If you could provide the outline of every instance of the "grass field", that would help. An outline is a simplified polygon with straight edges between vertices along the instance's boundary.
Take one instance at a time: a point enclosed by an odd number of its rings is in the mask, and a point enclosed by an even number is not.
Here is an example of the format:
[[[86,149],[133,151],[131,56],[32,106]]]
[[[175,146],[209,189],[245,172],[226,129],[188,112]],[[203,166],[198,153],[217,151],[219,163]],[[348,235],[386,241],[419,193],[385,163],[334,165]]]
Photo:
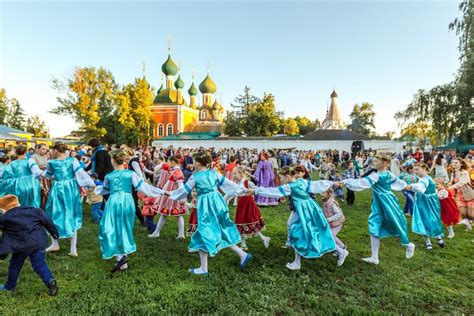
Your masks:
[[[370,254],[367,220],[371,199],[370,191],[356,193],[356,204],[350,207],[343,205],[346,223],[339,236],[348,246],[350,253],[343,267],[336,268],[336,258],[329,254],[319,259],[303,260],[301,271],[288,271],[284,265],[293,259],[293,251],[281,248],[286,239],[286,223],[289,213],[286,205],[261,209],[268,226],[265,233],[273,239],[266,250],[259,239],[248,240],[248,245],[254,257],[244,272],[239,271],[237,257],[227,249],[209,261],[209,278],[191,275],[186,269],[200,265],[198,255],[187,253],[186,242],[176,241],[177,225],[175,220],[168,220],[160,239],[149,239],[144,228],[136,227],[137,252],[130,256],[129,271],[110,275],[109,270],[114,262],[102,260],[97,239],[98,226],[91,221],[88,206],[85,207],[84,226],[79,232],[78,258],[68,258],[69,242],[61,241],[62,250],[56,254],[48,254],[47,260],[60,287],[58,297],[49,297],[43,284],[32,270],[30,263],[25,263],[15,295],[0,294],[0,315],[35,314],[61,315],[101,313],[105,314],[190,313],[246,314],[259,312],[284,314],[303,313],[319,314],[326,313],[399,313],[474,314],[474,289],[472,272],[474,268],[474,235],[459,226],[455,228],[456,238],[447,241],[446,249],[435,248],[430,252],[426,251],[421,237],[410,233],[410,237],[417,247],[414,258],[410,260],[404,259],[405,251],[394,238],[383,239],[380,251],[381,265],[373,266],[360,260]],[[6,278],[8,261],[0,261],[0,281]]]

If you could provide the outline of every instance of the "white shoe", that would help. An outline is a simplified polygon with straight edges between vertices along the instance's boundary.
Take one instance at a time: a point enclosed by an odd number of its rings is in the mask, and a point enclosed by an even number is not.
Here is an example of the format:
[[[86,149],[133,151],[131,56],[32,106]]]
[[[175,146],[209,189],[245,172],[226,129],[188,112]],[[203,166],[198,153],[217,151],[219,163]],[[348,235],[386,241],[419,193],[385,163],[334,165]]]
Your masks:
[[[409,243],[408,247],[407,245],[406,254],[406,259],[410,259],[414,256],[415,246],[413,243]]]
[[[286,266],[288,269],[293,270],[300,270],[301,266],[299,265],[297,265],[293,263],[287,263]]]
[[[186,238],[183,236],[177,236],[176,239],[179,240],[183,240]]]
[[[345,260],[349,254],[350,253],[346,250],[343,250],[343,252],[341,256],[340,256],[338,260],[337,265],[339,267],[343,265]]]
[[[78,253],[76,252],[71,252],[67,255],[73,257],[78,257]]]
[[[267,248],[269,247],[270,242],[271,238],[269,237],[265,237],[263,240],[264,247]]]
[[[455,237],[455,235],[453,232],[452,234],[448,234],[447,238],[451,239]]]
[[[160,234],[152,233],[153,234],[149,234],[148,237],[151,238],[159,238],[160,236]]]
[[[373,257],[369,257],[367,258],[366,258],[361,259],[365,262],[372,264],[377,265],[379,264],[379,260],[377,259],[371,258]]]
[[[468,231],[472,230],[472,226],[468,219],[464,218],[466,219],[461,220],[460,223],[461,224],[465,225],[466,230]]]
[[[44,252],[58,252],[60,249],[59,245],[52,245],[44,250],[46,251]]]

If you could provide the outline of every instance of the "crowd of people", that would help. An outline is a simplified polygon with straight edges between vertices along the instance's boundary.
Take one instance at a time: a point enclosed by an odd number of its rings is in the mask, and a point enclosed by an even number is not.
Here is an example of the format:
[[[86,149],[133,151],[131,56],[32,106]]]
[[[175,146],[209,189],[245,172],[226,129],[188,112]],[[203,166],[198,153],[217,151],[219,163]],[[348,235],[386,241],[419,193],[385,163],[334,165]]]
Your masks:
[[[29,257],[35,270],[54,296],[57,292],[57,284],[45,261],[45,253],[60,251],[59,239],[70,239],[69,256],[78,257],[78,231],[83,225],[83,201],[91,204],[91,219],[99,225],[98,240],[103,259],[116,258],[111,273],[128,269],[128,256],[136,251],[133,227],[136,219],[152,238],[159,238],[164,225],[171,219],[176,218],[178,228],[177,240],[190,235],[189,252],[200,254],[200,267],[188,270],[195,275],[208,275],[208,257],[217,255],[222,249],[229,248],[238,256],[240,269],[244,269],[251,258],[246,240],[256,236],[268,247],[272,238],[263,234],[266,223],[259,208],[286,203],[290,211],[287,242],[282,246],[294,249],[294,260],[285,266],[291,270],[301,269],[301,258],[318,258],[330,252],[338,257],[337,265],[342,266],[349,253],[347,245],[337,237],[345,222],[342,204],[352,205],[357,201],[355,192],[372,189],[372,205],[368,222],[371,245],[371,256],[362,260],[372,264],[379,264],[380,238],[392,236],[399,238],[409,260],[414,255],[415,246],[409,239],[406,216],[412,216],[412,232],[423,236],[427,250],[433,250],[431,239],[435,238],[439,247],[446,247],[442,236],[445,225],[450,239],[455,236],[454,226],[462,223],[468,231],[474,218],[474,177],[473,150],[461,157],[454,152],[423,153],[419,151],[387,154],[370,150],[356,153],[332,150],[325,151],[277,150],[194,148],[154,148],[150,146],[131,148],[126,145],[102,145],[96,138],[72,149],[60,142],[50,148],[42,143],[30,149],[24,146],[6,149],[0,157],[0,207],[4,213],[0,218],[0,229],[4,232],[0,244],[0,256],[11,254],[7,283],[0,285],[0,290],[11,291],[15,289],[23,262]],[[393,191],[402,191],[407,200],[402,210]],[[229,216],[229,203],[236,206],[235,220]],[[321,195],[322,206],[315,199],[316,193]],[[190,213],[187,228],[183,217]],[[47,247],[47,231],[52,243]]]

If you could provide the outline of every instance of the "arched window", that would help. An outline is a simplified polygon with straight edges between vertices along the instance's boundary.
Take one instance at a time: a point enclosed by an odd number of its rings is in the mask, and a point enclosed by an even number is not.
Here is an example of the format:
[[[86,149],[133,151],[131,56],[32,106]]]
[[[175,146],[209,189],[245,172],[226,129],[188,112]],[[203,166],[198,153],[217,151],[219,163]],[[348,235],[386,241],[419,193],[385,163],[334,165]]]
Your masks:
[[[163,124],[158,124],[157,131],[158,136],[160,137],[164,136],[164,128]]]
[[[206,120],[208,117],[208,111],[206,110],[202,110],[200,116],[201,119]]]
[[[170,135],[174,134],[173,133],[173,126],[170,122],[168,125],[167,123],[167,136]]]

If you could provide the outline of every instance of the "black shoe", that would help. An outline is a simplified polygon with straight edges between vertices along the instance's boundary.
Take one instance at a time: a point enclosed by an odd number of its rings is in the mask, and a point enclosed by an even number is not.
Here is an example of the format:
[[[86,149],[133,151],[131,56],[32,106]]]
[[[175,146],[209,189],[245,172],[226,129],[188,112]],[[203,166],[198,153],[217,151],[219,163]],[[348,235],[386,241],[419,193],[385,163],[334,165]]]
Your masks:
[[[49,290],[49,295],[52,296],[56,296],[58,292],[58,288],[56,280],[52,279],[47,285],[47,286]]]
[[[443,239],[438,239],[437,241],[439,246],[442,248],[446,247],[445,246],[445,243]]]
[[[115,265],[111,271],[111,273],[113,273],[119,271],[121,267],[127,263],[128,263],[128,258],[125,256],[123,256]]]

